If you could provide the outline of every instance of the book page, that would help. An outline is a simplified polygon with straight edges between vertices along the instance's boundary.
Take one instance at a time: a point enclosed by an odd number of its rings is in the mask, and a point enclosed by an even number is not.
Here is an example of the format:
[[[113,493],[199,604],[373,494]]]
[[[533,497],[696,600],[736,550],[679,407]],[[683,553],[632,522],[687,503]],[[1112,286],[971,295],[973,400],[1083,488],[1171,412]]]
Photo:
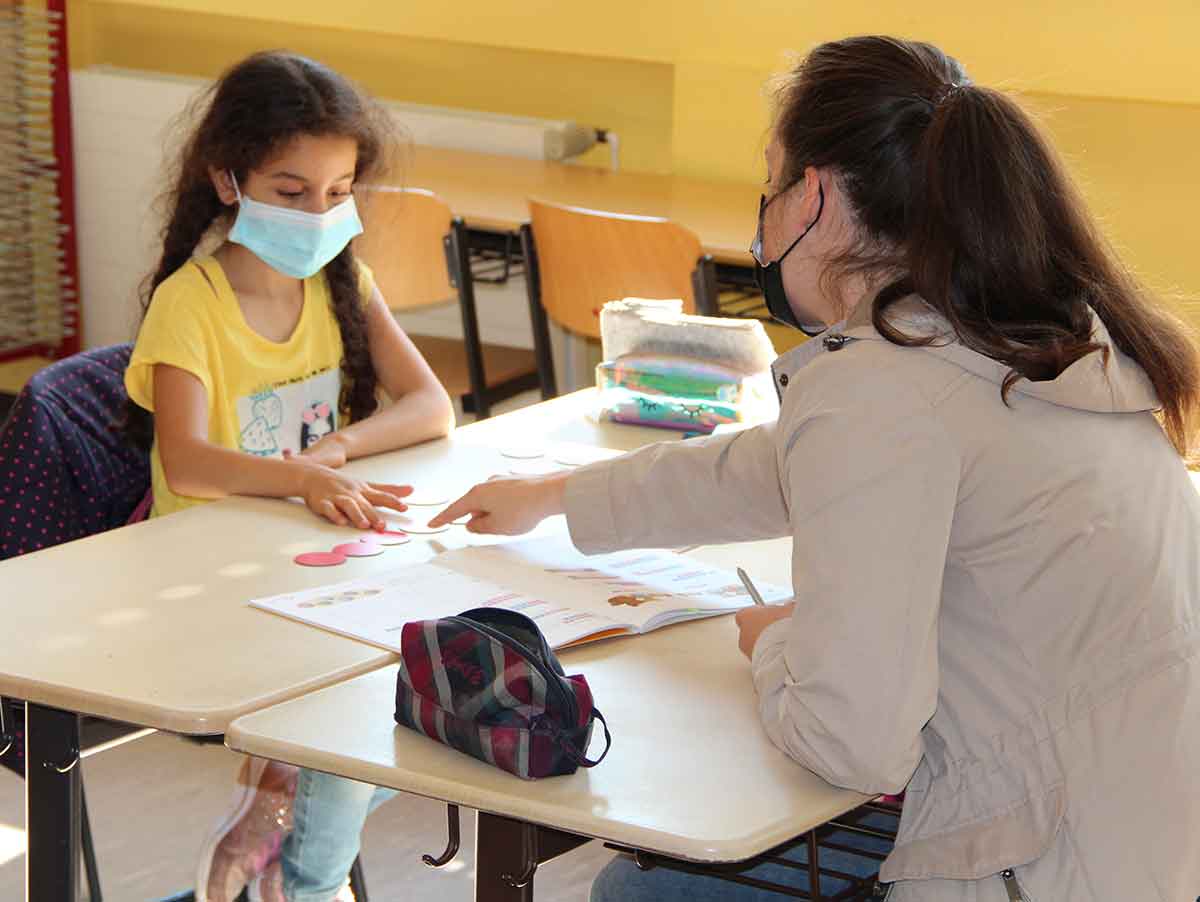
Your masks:
[[[567,535],[560,534],[501,545],[475,546],[445,552],[429,563],[404,566],[357,579],[250,601],[253,606],[398,652],[402,627],[406,622],[452,616],[474,607],[498,607],[521,612],[535,621],[554,649],[594,637],[651,630],[669,623],[730,612],[752,603],[736,575],[672,551],[651,550],[627,551],[588,557],[576,550]],[[785,601],[792,593],[784,587],[764,582],[757,587],[767,602]]]
[[[631,550],[592,556],[584,555],[574,547],[568,536],[562,535],[484,547],[447,552],[439,557],[438,565],[500,584],[524,596],[547,599],[566,607],[600,617],[613,617],[633,625],[636,631],[646,631],[672,622],[734,611],[753,603],[735,573],[717,568],[672,551],[654,550]],[[762,582],[757,587],[767,603],[787,600],[793,593],[787,588]]]
[[[250,605],[400,653],[401,631],[406,622],[453,616],[475,607],[499,607],[521,612],[535,621],[551,646],[557,648],[595,635],[631,632],[631,625],[618,616],[610,617],[568,608],[554,601],[525,595],[489,581],[444,567],[435,561],[331,585],[251,601]]]

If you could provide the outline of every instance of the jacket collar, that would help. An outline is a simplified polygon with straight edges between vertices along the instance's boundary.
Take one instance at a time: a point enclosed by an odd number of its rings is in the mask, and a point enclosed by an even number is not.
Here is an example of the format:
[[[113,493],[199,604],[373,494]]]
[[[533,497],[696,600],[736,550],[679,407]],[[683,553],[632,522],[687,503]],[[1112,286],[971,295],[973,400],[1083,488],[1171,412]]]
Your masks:
[[[1161,407],[1151,382],[1140,366],[1117,348],[1102,320],[1092,310],[1092,338],[1105,349],[1092,352],[1074,363],[1053,380],[1037,382],[1019,379],[1012,388],[1014,392],[1069,408],[1102,412],[1142,412]],[[1010,368],[961,344],[945,320],[915,294],[895,303],[889,314],[894,325],[909,335],[934,337],[933,344],[916,349],[944,359],[980,377],[1001,385]],[[798,371],[824,353],[839,350],[857,340],[887,341],[873,326],[870,303],[863,302],[847,319],[778,358],[772,368],[776,388],[780,395]]]

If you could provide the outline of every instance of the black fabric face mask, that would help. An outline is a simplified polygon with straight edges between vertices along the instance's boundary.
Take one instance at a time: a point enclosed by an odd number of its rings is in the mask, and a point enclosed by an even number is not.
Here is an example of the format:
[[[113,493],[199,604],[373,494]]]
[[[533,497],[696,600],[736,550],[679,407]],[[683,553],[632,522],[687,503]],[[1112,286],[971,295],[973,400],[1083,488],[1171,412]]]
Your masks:
[[[762,233],[763,216],[766,208],[779,194],[768,201],[764,195],[760,200],[758,231],[750,250],[755,261],[754,274],[757,286],[763,294],[768,311],[776,321],[799,330],[809,336],[817,335],[827,328],[825,324],[817,322],[803,323],[799,321],[788,301],[782,278],[781,266],[782,262],[819,221],[824,205],[823,187],[819,185],[819,208],[815,218],[778,259],[765,265],[761,263]]]

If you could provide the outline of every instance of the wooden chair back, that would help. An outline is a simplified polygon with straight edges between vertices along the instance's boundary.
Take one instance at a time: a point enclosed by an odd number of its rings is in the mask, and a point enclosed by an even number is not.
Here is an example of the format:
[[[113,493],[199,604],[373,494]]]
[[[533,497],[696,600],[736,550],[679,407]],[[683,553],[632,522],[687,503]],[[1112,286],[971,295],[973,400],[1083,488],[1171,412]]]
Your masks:
[[[388,305],[394,311],[414,309],[449,300],[458,295],[451,283],[445,254],[442,250],[444,237],[451,231],[452,215],[450,207],[436,195],[424,189],[377,186],[361,190],[356,197],[365,232],[354,241],[354,252],[373,271],[376,283]]]
[[[538,265],[541,303],[548,318],[574,334],[599,339],[599,310],[606,302],[627,297],[683,299],[686,313],[697,312],[692,279],[702,255],[699,238],[686,228],[665,219],[609,213],[530,200],[531,224]]]

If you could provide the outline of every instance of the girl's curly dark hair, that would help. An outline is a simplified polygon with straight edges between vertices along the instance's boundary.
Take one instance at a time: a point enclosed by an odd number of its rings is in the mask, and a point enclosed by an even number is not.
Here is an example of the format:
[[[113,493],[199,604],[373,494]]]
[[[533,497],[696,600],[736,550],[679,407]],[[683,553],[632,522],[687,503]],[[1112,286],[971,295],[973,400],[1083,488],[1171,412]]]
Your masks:
[[[398,141],[388,115],[347,79],[318,62],[283,50],[256,53],[233,66],[197,101],[199,121],[183,145],[176,174],[166,198],[167,214],[159,263],[142,287],[142,319],[159,285],[189,261],[202,241],[218,225],[228,227],[232,211],[221,202],[211,180],[210,169],[228,170],[243,184],[250,170],[256,169],[298,135],[353,137],[357,144],[356,181],[375,179],[389,170]],[[370,415],[376,408],[377,376],[369,356],[364,299],[360,297],[358,268],[350,245],[323,268],[343,346],[341,407],[354,422]],[[150,412],[129,401],[125,429],[135,444],[149,448],[153,438],[153,420]]]

